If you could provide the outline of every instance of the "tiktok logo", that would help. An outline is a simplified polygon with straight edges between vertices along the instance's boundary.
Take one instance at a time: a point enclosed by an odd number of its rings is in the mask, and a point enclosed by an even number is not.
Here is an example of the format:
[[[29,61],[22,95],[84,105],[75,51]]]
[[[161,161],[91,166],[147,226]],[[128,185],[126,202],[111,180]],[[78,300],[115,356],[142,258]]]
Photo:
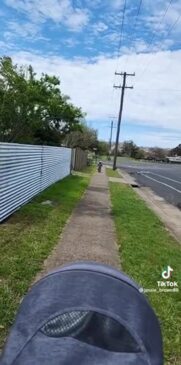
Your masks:
[[[162,275],[163,279],[169,279],[171,276],[172,271],[173,273],[173,269],[169,266],[167,266],[167,269],[162,272]]]

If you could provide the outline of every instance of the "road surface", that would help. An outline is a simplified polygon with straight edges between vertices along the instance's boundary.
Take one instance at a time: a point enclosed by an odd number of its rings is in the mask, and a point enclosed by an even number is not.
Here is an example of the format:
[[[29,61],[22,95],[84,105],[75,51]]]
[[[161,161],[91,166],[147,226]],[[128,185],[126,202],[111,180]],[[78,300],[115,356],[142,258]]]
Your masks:
[[[141,162],[135,162],[131,160],[119,159],[117,165],[119,167],[129,173],[133,176],[140,186],[144,186],[149,187],[158,195],[166,200],[170,203],[177,206],[181,209],[181,164],[167,164],[163,163]]]

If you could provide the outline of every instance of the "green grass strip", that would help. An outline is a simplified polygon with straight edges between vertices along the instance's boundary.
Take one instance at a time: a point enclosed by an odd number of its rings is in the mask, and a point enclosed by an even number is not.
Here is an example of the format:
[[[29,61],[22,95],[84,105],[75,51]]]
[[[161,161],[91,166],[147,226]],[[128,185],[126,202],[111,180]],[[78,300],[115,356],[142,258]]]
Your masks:
[[[8,220],[0,226],[0,255],[1,259],[0,272],[0,344],[2,345],[7,334],[8,329],[12,322],[21,298],[27,291],[33,279],[42,266],[43,262],[51,252],[51,251],[58,241],[61,232],[65,224],[73,209],[77,204],[88,185],[89,181],[89,177],[70,176],[53,185],[37,197],[31,202],[23,207]],[[41,203],[48,200],[52,201],[52,205],[42,205]]]
[[[147,289],[158,288],[157,281],[163,281],[161,274],[163,269],[169,264],[174,270],[171,281],[177,281],[180,285],[181,271],[181,249],[179,245],[168,233],[158,218],[137,195],[131,188],[125,185],[116,183],[110,183],[113,216],[115,221],[123,271],[124,271],[142,286]],[[179,293],[147,293],[151,303],[160,320],[163,335],[165,359],[167,365],[177,365],[181,364],[181,347],[180,340],[181,318],[181,301],[180,286]]]
[[[106,175],[109,177],[113,177],[120,178],[121,177],[121,173],[120,175],[117,170],[113,170],[112,168],[106,168]]]

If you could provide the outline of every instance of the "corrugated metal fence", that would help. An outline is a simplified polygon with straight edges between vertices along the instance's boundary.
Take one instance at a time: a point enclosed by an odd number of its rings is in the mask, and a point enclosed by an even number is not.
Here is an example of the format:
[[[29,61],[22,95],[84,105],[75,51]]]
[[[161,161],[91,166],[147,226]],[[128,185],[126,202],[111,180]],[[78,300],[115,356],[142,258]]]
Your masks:
[[[71,156],[71,149],[59,147],[28,145],[5,143],[0,143],[0,222],[6,218],[21,206],[27,202],[33,197],[55,182],[62,179],[70,174]]]

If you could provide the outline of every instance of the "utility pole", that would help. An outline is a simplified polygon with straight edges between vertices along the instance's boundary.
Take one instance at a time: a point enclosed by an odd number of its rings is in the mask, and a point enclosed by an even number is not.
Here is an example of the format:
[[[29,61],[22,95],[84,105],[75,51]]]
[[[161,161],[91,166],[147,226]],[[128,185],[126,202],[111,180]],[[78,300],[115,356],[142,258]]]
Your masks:
[[[120,133],[120,129],[122,117],[123,107],[124,99],[125,89],[133,89],[133,86],[130,87],[126,86],[126,80],[127,76],[135,76],[135,73],[131,74],[125,73],[127,72],[121,73],[117,73],[116,71],[115,75],[118,75],[123,76],[123,85],[117,86],[114,85],[114,88],[118,88],[122,89],[121,96],[120,107],[118,119],[117,131],[116,140],[114,155],[113,170],[116,170],[117,166],[116,166],[118,150],[119,138]]]
[[[112,140],[113,126],[113,121],[111,121],[111,130],[110,135],[109,148],[110,154],[111,154]]]

